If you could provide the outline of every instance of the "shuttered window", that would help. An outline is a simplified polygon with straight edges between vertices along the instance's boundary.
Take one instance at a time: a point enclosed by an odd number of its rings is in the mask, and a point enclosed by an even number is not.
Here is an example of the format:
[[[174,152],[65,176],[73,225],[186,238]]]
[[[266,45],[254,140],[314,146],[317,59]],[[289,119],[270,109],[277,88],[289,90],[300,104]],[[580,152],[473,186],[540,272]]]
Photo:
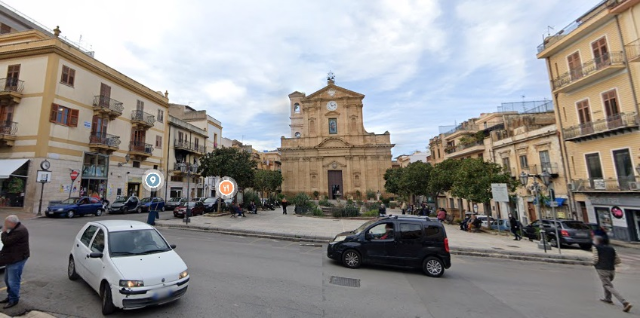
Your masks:
[[[50,114],[50,122],[71,127],[77,127],[79,115],[79,110],[66,107],[56,104],[52,104]]]
[[[62,70],[61,83],[65,84],[72,87],[74,86],[75,76],[75,70],[67,66],[63,66]]]

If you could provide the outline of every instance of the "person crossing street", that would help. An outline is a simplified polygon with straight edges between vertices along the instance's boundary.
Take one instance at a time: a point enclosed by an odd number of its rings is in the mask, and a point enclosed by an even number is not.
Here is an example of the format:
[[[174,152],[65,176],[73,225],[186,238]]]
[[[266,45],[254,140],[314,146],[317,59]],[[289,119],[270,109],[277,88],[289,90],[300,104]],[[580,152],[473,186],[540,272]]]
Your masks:
[[[608,304],[613,304],[612,295],[622,304],[624,312],[628,312],[631,309],[632,305],[624,299],[620,293],[615,289],[612,283],[615,276],[615,266],[620,264],[621,261],[614,248],[609,245],[607,239],[599,236],[595,236],[593,242],[594,246],[593,251],[593,264],[602,283],[604,291],[604,297],[601,301]]]

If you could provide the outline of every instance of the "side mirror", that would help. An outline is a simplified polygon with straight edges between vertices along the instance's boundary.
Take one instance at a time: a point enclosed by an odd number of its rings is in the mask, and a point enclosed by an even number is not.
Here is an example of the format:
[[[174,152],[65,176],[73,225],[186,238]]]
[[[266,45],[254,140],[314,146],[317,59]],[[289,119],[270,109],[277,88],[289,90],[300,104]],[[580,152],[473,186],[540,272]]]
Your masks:
[[[103,253],[97,252],[93,252],[89,254],[89,258],[101,258],[103,257]]]
[[[175,249],[177,246],[174,244],[172,244],[170,245],[171,249]]]

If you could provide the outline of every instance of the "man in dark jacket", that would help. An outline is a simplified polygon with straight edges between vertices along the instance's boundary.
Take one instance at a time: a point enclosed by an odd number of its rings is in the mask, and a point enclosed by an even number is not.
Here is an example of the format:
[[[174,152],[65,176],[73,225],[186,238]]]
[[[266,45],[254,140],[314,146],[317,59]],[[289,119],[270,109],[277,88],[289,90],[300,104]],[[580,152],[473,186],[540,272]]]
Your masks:
[[[8,295],[6,299],[0,301],[0,303],[6,304],[3,308],[7,309],[16,305],[19,300],[20,285],[22,272],[24,266],[27,260],[30,256],[29,241],[29,235],[28,231],[24,225],[22,225],[18,217],[14,215],[10,215],[5,219],[3,228],[0,237],[4,246],[0,252],[0,265],[6,265],[4,278]]]
[[[521,237],[519,233],[520,231],[519,223],[517,219],[511,214],[509,214],[509,220],[511,232],[514,234],[514,240],[521,240]]]
[[[593,242],[594,246],[593,253],[593,263],[602,282],[604,290],[605,298],[599,300],[609,304],[613,304],[611,297],[614,296],[622,303],[624,312],[627,312],[631,309],[632,305],[623,298],[615,289],[612,283],[615,276],[615,266],[621,263],[620,259],[617,254],[614,248],[609,245],[607,240],[596,235]]]

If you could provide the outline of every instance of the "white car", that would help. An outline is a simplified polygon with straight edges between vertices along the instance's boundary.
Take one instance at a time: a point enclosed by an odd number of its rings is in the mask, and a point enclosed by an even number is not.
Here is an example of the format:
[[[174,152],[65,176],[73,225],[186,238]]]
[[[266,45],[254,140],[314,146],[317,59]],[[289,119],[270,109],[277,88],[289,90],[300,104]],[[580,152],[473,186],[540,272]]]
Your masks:
[[[143,222],[120,220],[88,222],[77,235],[73,244],[68,264],[68,279],[75,280],[80,277],[102,297],[102,314],[107,315],[113,313],[117,308],[126,309],[135,309],[148,306],[165,304],[179,299],[186,293],[190,277],[185,263],[174,250],[175,245],[170,245],[155,228]]]

